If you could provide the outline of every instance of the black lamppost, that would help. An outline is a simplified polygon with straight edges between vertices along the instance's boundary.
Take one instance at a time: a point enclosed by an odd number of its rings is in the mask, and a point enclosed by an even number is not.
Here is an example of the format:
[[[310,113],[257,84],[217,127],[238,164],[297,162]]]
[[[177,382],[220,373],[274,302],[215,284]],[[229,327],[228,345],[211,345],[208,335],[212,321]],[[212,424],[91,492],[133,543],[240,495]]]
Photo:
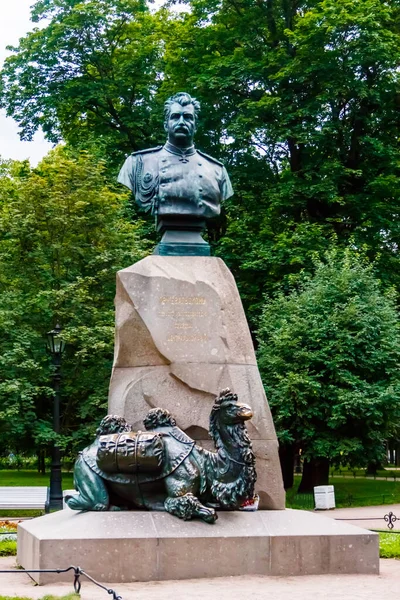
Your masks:
[[[52,357],[54,368],[53,381],[54,393],[55,391],[53,406],[53,430],[58,435],[60,431],[60,395],[61,373],[61,360],[62,354],[65,348],[65,342],[60,338],[61,326],[57,323],[56,327],[51,331],[47,333],[47,349]],[[51,472],[50,477],[50,509],[62,509],[63,504],[62,483],[61,460],[60,448],[57,443],[53,443],[52,454]]]

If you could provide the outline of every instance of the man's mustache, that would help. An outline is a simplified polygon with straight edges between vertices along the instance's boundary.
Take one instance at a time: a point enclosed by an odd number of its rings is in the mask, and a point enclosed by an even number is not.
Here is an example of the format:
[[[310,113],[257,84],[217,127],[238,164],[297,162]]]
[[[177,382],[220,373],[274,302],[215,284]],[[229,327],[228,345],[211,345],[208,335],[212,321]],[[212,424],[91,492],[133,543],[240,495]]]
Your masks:
[[[189,128],[185,125],[177,125],[174,129],[174,131],[178,131],[180,130],[185,131],[189,131]]]

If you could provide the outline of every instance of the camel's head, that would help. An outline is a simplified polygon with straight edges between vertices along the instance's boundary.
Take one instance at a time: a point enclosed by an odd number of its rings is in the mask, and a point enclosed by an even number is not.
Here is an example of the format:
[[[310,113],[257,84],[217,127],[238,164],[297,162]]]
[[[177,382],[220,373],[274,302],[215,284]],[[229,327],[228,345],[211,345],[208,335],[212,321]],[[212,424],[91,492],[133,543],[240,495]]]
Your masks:
[[[246,404],[238,402],[238,398],[237,395],[232,393],[228,387],[220,393],[213,406],[210,418],[210,429],[218,418],[219,423],[225,425],[231,425],[240,424],[252,418],[253,414],[251,407]]]

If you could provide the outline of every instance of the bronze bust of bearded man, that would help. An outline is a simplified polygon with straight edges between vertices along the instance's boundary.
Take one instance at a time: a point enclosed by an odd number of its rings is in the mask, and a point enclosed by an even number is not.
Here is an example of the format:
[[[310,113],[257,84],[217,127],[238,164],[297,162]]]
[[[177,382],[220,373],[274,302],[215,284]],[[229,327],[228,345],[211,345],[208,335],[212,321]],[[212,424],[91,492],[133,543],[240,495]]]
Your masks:
[[[199,102],[188,94],[181,92],[169,98],[164,105],[164,127],[168,135],[167,142],[162,146],[134,152],[126,160],[119,174],[118,181],[126,186],[132,191],[139,206],[155,215],[158,231],[164,234],[160,243],[154,253],[165,255],[210,255],[210,248],[200,235],[206,224],[206,220],[218,216],[221,210],[220,203],[234,194],[227,171],[221,162],[196,149],[193,142],[200,106]]]

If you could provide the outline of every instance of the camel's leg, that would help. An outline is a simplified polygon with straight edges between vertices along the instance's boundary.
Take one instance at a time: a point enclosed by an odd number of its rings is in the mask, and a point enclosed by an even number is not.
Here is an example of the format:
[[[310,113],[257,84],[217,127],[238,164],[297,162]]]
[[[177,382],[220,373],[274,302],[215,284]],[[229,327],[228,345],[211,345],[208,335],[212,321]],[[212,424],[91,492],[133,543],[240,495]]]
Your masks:
[[[175,497],[169,497],[165,500],[164,505],[166,511],[184,520],[190,520],[197,517],[208,523],[214,523],[217,519],[217,515],[214,509],[206,507],[191,493],[187,493],[186,495]]]
[[[217,520],[217,515],[214,509],[203,506],[195,495],[199,490],[199,482],[200,474],[197,464],[190,461],[186,460],[169,476],[165,480],[166,491],[168,496],[164,503],[164,507],[167,512],[185,520],[189,520],[197,517],[209,523],[213,523]]]
[[[75,495],[66,496],[66,502],[69,507],[74,510],[101,511],[105,511],[109,509],[109,495],[104,481],[100,476],[90,469],[80,455],[75,463],[74,474],[74,480],[75,488],[79,493]]]

